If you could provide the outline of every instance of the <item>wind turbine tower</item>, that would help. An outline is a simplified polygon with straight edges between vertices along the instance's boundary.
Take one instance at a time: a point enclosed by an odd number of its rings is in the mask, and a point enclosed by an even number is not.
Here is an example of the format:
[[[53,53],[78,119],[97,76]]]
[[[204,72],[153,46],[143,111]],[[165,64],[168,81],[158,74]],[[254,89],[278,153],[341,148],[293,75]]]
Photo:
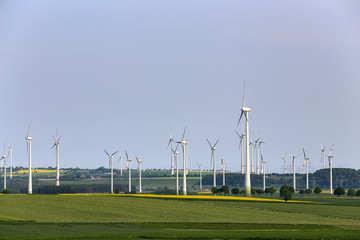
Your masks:
[[[172,150],[171,152],[171,174],[173,177],[174,173],[174,154]],[[169,142],[167,148],[167,150],[171,143],[171,149],[173,149],[173,143],[174,141],[170,132],[170,137]]]
[[[120,169],[120,176],[124,175],[122,174],[123,170],[122,165],[122,161],[123,155],[122,157],[121,152],[119,152],[120,157],[119,155]]]
[[[7,176],[6,172],[7,174],[6,163],[6,158],[7,156],[5,154],[5,143],[4,146],[4,152],[0,160],[4,160],[4,190],[6,190],[7,183],[6,182],[6,174]]]
[[[325,169],[325,146],[323,147],[321,143],[321,160],[323,164],[323,169]]]
[[[212,162],[213,164],[213,186],[216,187],[216,168],[215,153],[216,147],[215,147],[219,141],[218,139],[214,145],[211,145],[211,144],[208,139],[206,139],[212,151],[211,156],[211,160],[210,167]]]
[[[182,140],[176,143],[180,143],[182,145],[183,155],[183,195],[187,195],[186,177],[187,159],[186,157],[187,153],[187,141],[184,140],[186,129],[186,127],[185,127],[182,138]]]
[[[296,157],[300,155],[301,154],[294,156],[296,155],[293,155],[289,153],[289,154],[293,159],[292,168],[293,166],[293,187],[295,191],[296,189],[296,170],[295,161]]]
[[[111,191],[110,191],[112,195],[113,193],[113,159],[114,155],[119,151],[117,151],[110,155],[105,149],[104,150],[106,154],[109,158],[109,168],[111,168]]]
[[[285,153],[285,155],[282,159],[284,160],[284,174],[287,174],[286,159],[286,155],[289,153]]]
[[[262,158],[263,154],[263,144],[265,144],[265,142],[261,141],[260,140],[259,145],[261,149],[261,152],[260,150],[261,153],[260,152],[261,156]],[[261,160],[261,163],[260,174],[264,173],[263,172],[263,164]]]
[[[10,145],[9,147],[10,159],[10,179],[12,179],[12,151],[14,147]]]
[[[306,156],[304,148],[303,149],[304,159],[306,166],[306,189],[309,189],[309,185],[308,170],[308,162],[310,159],[310,158]]]
[[[29,157],[29,173],[28,178],[29,176],[28,183],[28,194],[32,194],[32,169],[31,165],[32,161],[31,156],[31,145],[32,137],[29,136],[30,127],[30,123],[29,125],[28,132],[27,131],[27,136],[25,138],[27,142],[27,146]]]
[[[125,151],[127,159],[127,162],[126,169],[129,169],[129,186],[128,191],[130,192],[132,191],[131,186],[131,163],[132,159],[129,158],[127,152]]]
[[[259,175],[259,164],[258,149],[260,144],[259,143],[259,142],[261,138],[261,137],[256,140],[255,141],[256,156],[256,160],[257,164],[256,174]]]
[[[141,183],[142,185],[141,176],[141,169],[142,159],[142,155],[139,160],[136,156],[136,159],[138,163],[139,178],[139,192],[142,193],[142,188]]]
[[[266,186],[265,171],[265,167],[266,161],[263,160],[263,156],[261,155],[262,164],[263,168],[263,190],[265,191]]]
[[[332,160],[334,156],[331,155],[333,148],[334,144],[333,144],[329,153],[328,158],[329,162],[330,174],[330,194],[333,194],[333,187],[332,172]]]
[[[174,154],[176,165],[176,194],[179,195],[179,176],[178,161],[178,156],[179,152],[177,152],[178,144],[175,150],[171,149]]]
[[[251,188],[250,173],[250,169],[249,150],[249,120],[248,122],[249,117],[248,114],[251,110],[251,109],[245,106],[245,84],[244,82],[243,98],[243,102],[241,110],[241,114],[238,122],[238,126],[240,122],[243,115],[245,115],[246,121],[246,144],[245,142],[246,150],[246,164],[245,183],[245,197],[251,197]]]
[[[60,186],[60,182],[59,179],[60,175],[59,162],[59,143],[60,145],[59,140],[61,139],[61,135],[56,141],[57,135],[56,138],[52,137],[54,141],[54,145],[51,148],[51,149],[56,146],[56,154],[57,158],[56,163],[57,161],[56,179],[56,186]]]
[[[226,185],[225,180],[225,162],[223,157],[221,160],[221,168],[223,176],[223,186],[225,186]]]
[[[241,134],[241,135],[236,131],[235,131],[239,137],[240,139],[239,148],[241,151],[241,173],[244,174],[244,165],[243,161],[244,157],[244,149],[243,144],[244,146],[243,142],[244,134]]]
[[[199,178],[200,182],[200,192],[202,192],[202,163],[200,164],[198,164],[200,173],[200,180]]]

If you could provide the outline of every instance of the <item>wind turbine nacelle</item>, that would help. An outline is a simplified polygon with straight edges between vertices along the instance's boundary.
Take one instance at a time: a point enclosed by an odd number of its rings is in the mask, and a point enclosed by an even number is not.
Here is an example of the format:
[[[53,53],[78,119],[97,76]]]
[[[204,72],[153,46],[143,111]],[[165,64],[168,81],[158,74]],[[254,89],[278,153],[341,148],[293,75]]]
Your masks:
[[[211,148],[212,150],[216,150],[216,148],[214,147]]]
[[[31,141],[32,139],[32,137],[25,137],[26,140]]]
[[[6,157],[6,155],[2,155],[2,158],[5,159]]]
[[[251,109],[247,107],[243,107],[240,109],[244,112],[250,112],[251,110]]]

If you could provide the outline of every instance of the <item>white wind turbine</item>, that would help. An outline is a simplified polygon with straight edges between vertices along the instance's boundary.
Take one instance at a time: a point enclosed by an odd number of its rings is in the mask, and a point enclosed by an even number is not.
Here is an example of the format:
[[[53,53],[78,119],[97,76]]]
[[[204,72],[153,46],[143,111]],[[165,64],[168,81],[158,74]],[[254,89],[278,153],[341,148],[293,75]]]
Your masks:
[[[179,195],[179,176],[178,161],[178,156],[179,152],[177,152],[178,145],[177,145],[175,150],[171,149],[173,153],[175,158],[176,168],[176,194]]]
[[[333,144],[329,153],[328,158],[329,162],[330,174],[330,194],[333,194],[333,187],[332,172],[332,158],[335,157],[331,155],[333,148],[334,144]]]
[[[174,154],[172,150],[171,152],[171,174],[173,177],[174,173]],[[171,149],[173,149],[174,138],[173,140],[172,136],[170,132],[170,137],[167,147],[167,150],[171,144]]]
[[[31,152],[31,145],[32,137],[29,136],[30,127],[30,123],[29,125],[27,135],[25,138],[27,142],[27,148],[29,156],[29,173],[28,178],[29,176],[28,185],[28,194],[32,194],[32,170],[31,163],[32,165]]]
[[[223,186],[227,185],[225,183],[225,162],[223,157],[221,160],[221,169],[223,176]]]
[[[289,153],[288,153],[293,159],[292,168],[293,166],[293,187],[295,191],[296,189],[296,170],[295,161],[296,157],[302,155],[300,154],[296,155],[296,156]]]
[[[266,188],[266,184],[265,175],[266,174],[265,167],[266,161],[264,161],[262,153],[261,154],[261,160],[263,168],[263,188],[264,192]]]
[[[323,147],[321,143],[321,160],[323,164],[323,169],[325,169],[325,146]]]
[[[127,161],[125,173],[126,173],[127,169],[129,169],[129,186],[128,190],[130,193],[132,189],[131,188],[131,163],[132,159],[129,159],[127,152],[125,151],[127,159]]]
[[[219,141],[218,139],[214,145],[211,145],[211,144],[207,138],[206,140],[208,143],[212,151],[211,156],[211,158],[210,167],[213,162],[213,186],[216,187],[216,166],[215,153],[216,147],[215,147]]]
[[[286,161],[286,155],[289,153],[285,153],[285,155],[282,159],[284,160],[284,174],[287,174]]]
[[[260,166],[258,154],[259,146],[260,145],[259,142],[261,138],[261,137],[256,140],[255,141],[256,157],[257,166],[256,173],[258,176],[260,173],[260,169],[259,165]]]
[[[7,186],[6,179],[7,172],[6,165],[6,160],[7,156],[5,154],[5,142],[4,144],[4,148],[2,158],[1,156],[0,160],[4,160],[4,166],[3,164],[4,168],[4,189],[5,191]]]
[[[249,123],[248,118],[249,120],[248,114],[251,110],[251,109],[245,106],[245,84],[244,82],[243,98],[243,102],[241,110],[241,114],[239,119],[238,122],[238,126],[240,122],[243,115],[245,115],[246,121],[246,144],[245,142],[246,150],[246,164],[245,183],[245,197],[251,197],[251,190],[250,171],[249,151]]]
[[[260,150],[261,154],[260,152],[262,158],[263,154],[263,144],[265,144],[265,142],[261,141],[260,140],[259,144],[261,151]],[[261,160],[260,174],[264,173],[263,172],[263,164]]]
[[[12,179],[12,151],[14,147],[11,145],[9,146],[10,160],[10,179]]]
[[[135,157],[138,163],[139,179],[139,192],[142,193],[142,185],[141,185],[142,183],[141,172],[142,156],[141,156],[139,160],[135,155]]]
[[[114,189],[113,184],[113,159],[114,155],[119,151],[117,151],[110,155],[105,149],[104,150],[106,154],[109,158],[109,168],[111,168],[111,189],[110,193],[113,194],[113,187]]]
[[[254,144],[253,142],[250,142],[250,146],[248,147],[250,147],[251,157],[251,173],[254,173],[253,158]]]
[[[56,138],[55,139],[52,135],[53,141],[54,139],[54,144],[51,148],[51,149],[56,146],[56,157],[57,155],[56,160],[57,165],[56,176],[56,186],[60,186],[60,182],[59,179],[60,175],[59,162],[59,144],[60,144],[59,140],[60,140],[62,136],[60,136],[56,141],[57,136],[57,132],[56,134]]]
[[[182,145],[183,155],[183,195],[187,195],[186,177],[187,167],[187,157],[186,159],[187,153],[187,141],[184,140],[186,129],[186,127],[185,127],[182,138],[182,140],[176,143],[180,143]]]
[[[310,158],[306,156],[304,148],[303,147],[304,160],[304,164],[306,167],[306,189],[309,189],[309,185],[308,170],[308,162],[310,159]]]
[[[203,171],[202,167],[202,163],[200,164],[198,164],[199,169],[200,173],[200,180],[199,178],[200,186],[200,192],[202,192],[202,169]]]
[[[243,163],[244,156],[243,158],[244,152],[244,148],[243,139],[245,135],[243,134],[240,135],[237,131],[235,131],[239,137],[240,139],[239,146],[239,150],[241,150],[241,173],[244,174],[244,161]]]
[[[119,152],[120,157],[119,155],[120,169],[120,176],[124,175],[122,174],[123,170],[122,165],[122,161],[123,155],[122,157],[121,152]]]

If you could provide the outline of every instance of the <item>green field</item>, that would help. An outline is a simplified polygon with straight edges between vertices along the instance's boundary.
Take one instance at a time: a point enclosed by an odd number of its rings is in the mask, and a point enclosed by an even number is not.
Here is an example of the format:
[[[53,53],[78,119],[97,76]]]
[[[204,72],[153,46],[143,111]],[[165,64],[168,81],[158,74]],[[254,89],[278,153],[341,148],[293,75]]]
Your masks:
[[[307,198],[311,203],[264,202],[227,200],[171,199],[149,198],[109,195],[0,195],[0,238],[26,239],[37,238],[55,239],[59,237],[73,239],[83,238],[102,239],[136,238],[175,239],[211,239],[215,238],[230,239],[258,238],[277,239],[352,239],[360,236],[360,199],[312,198]],[[342,205],[344,201],[352,202],[352,204]]]

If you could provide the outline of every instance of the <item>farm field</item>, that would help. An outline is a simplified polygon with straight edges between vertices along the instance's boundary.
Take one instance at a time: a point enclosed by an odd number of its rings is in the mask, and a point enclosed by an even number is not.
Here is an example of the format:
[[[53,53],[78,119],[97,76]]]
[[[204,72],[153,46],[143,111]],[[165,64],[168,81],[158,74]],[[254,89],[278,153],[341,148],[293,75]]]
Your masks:
[[[0,238],[29,239],[43,238],[50,239],[59,237],[72,239],[81,238],[103,239],[136,238],[172,239],[221,238],[226,239],[257,238],[266,236],[267,239],[347,239],[356,238],[360,233],[360,199],[345,199],[356,203],[352,206],[337,205],[337,199],[327,199],[323,202],[312,202],[308,203],[296,202],[277,202],[265,201],[240,200],[205,198],[175,199],[170,196],[166,198],[113,195],[92,195],[0,195]]]

